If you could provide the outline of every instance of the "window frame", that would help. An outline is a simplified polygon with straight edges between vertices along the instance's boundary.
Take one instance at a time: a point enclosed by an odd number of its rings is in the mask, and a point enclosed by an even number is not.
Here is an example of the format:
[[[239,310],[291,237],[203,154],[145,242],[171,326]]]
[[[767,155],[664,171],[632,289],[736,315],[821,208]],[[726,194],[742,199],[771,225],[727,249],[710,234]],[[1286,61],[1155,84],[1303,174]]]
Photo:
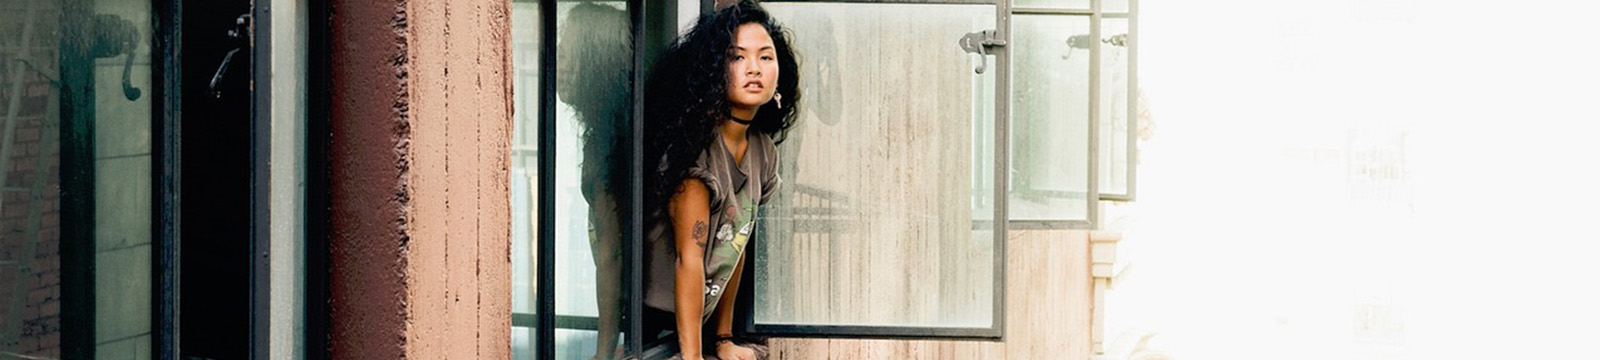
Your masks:
[[[1127,99],[1125,119],[1126,123],[1126,147],[1125,170],[1126,192],[1121,194],[1104,192],[1099,193],[1099,200],[1105,201],[1128,202],[1136,201],[1137,193],[1138,117],[1139,100],[1138,69],[1137,63],[1139,43],[1138,18],[1139,0],[1125,0],[1129,2],[1127,12],[1104,12],[1101,18],[1126,19],[1128,23],[1128,32],[1127,49],[1128,55],[1126,72],[1128,86],[1125,90]],[[1096,23],[1096,32],[1102,24]],[[1097,88],[1096,93],[1100,92]]]
[[[1101,42],[1093,41],[1091,47],[1089,114],[1087,213],[1083,220],[1013,220],[1009,217],[1012,103],[1010,46],[993,47],[996,74],[994,174],[994,220],[973,221],[977,225],[994,227],[994,310],[991,326],[978,328],[910,326],[872,326],[757,324],[753,318],[754,281],[749,279],[737,300],[735,330],[749,335],[809,338],[844,338],[970,340],[1003,341],[1005,330],[1006,239],[1010,229],[1029,230],[1094,229],[1100,224],[1100,200],[1127,201],[1134,200],[1137,126],[1137,45],[1128,46],[1128,117],[1127,194],[1104,194],[1100,192],[1100,114]],[[534,313],[511,313],[513,327],[533,327],[535,358],[546,359],[555,357],[555,329],[594,329],[594,317],[556,315],[555,193],[556,155],[556,46],[556,0],[516,0],[539,3],[539,95],[537,112],[538,182],[534,195],[537,206],[535,231],[531,234],[536,242]],[[642,168],[643,146],[643,102],[646,64],[661,40],[675,39],[677,23],[671,16],[676,4],[658,4],[637,0],[627,0],[633,44],[632,116],[628,121],[632,132],[628,163],[636,170]],[[1128,12],[1102,13],[1102,0],[1091,0],[1091,8],[1012,7],[1009,0],[767,0],[771,3],[957,4],[995,6],[998,37],[1010,44],[1013,15],[1090,16],[1091,38],[1101,38],[1102,17],[1129,17],[1129,43],[1137,44],[1138,0],[1130,0]],[[643,197],[636,190],[630,198],[635,210],[626,216],[622,231],[624,238],[624,338],[637,339],[642,330],[642,272]],[[625,355],[639,355],[647,359],[667,356],[677,347],[674,341],[648,345],[638,341],[624,341]],[[711,10],[714,0],[698,0],[700,14]],[[633,188],[642,188],[642,177],[637,173],[629,179]],[[746,273],[756,271],[754,260],[744,263]],[[761,251],[763,243],[756,241],[751,251]],[[665,12],[666,21],[656,15]]]
[[[761,324],[755,322],[753,314],[753,299],[756,284],[752,277],[745,278],[742,287],[749,290],[740,292],[736,301],[735,330],[751,335],[766,337],[887,339],[912,340],[963,340],[1002,341],[1005,333],[1006,240],[1010,227],[1019,224],[1015,221],[973,220],[974,227],[993,227],[993,273],[991,319],[989,327],[878,326],[846,325]],[[1011,141],[1011,48],[1008,44],[989,48],[989,55],[994,56],[995,85],[993,182],[994,219],[1009,219],[1009,185]],[[995,36],[1005,44],[1012,43],[1011,18],[1015,11],[1009,0],[770,0],[766,3],[841,3],[953,5],[991,5],[995,7]],[[747,254],[756,254],[764,249],[764,241],[752,241]],[[756,271],[755,260],[745,262],[744,272],[751,275]],[[709,6],[702,6],[701,13],[711,11]]]

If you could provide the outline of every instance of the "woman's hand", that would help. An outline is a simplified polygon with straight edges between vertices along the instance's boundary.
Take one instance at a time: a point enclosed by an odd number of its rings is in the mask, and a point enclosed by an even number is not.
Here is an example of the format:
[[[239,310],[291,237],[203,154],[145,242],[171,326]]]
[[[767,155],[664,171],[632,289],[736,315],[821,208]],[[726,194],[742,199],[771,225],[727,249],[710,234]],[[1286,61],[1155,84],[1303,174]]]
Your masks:
[[[716,352],[720,360],[757,360],[755,351],[747,347],[737,345],[732,340],[721,340],[716,345]]]

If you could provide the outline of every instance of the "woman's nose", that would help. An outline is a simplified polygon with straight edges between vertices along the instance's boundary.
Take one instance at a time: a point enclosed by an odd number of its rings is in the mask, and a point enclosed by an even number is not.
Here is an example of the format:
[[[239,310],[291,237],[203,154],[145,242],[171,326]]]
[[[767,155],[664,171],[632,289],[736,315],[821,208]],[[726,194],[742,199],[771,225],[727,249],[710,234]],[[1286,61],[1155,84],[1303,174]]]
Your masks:
[[[745,70],[745,74],[748,76],[757,76],[761,75],[760,67],[753,62],[748,60],[741,62],[741,64]]]

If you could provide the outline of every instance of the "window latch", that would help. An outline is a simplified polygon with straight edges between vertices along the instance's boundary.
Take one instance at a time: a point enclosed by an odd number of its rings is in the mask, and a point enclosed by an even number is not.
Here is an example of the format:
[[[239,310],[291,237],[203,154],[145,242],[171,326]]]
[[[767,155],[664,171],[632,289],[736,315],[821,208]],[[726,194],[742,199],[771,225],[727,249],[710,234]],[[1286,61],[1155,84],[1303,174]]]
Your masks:
[[[969,33],[959,39],[958,43],[963,50],[968,53],[974,53],[979,55],[980,62],[974,70],[976,74],[983,74],[987,68],[987,55],[990,54],[989,49],[995,47],[1005,46],[1006,42],[999,38],[998,34],[994,28],[977,32]]]

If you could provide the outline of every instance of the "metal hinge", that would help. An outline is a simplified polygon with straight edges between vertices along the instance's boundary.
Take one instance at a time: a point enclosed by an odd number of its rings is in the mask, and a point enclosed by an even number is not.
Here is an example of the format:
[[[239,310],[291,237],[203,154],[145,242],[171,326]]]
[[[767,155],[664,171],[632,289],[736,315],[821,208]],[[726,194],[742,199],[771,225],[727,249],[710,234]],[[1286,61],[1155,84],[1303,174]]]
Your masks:
[[[980,64],[974,69],[976,73],[981,74],[985,72],[987,67],[987,56],[990,48],[995,47],[1005,46],[1006,42],[998,36],[996,30],[992,29],[969,33],[961,38],[958,43],[963,50],[968,53],[974,53],[980,55]]]

